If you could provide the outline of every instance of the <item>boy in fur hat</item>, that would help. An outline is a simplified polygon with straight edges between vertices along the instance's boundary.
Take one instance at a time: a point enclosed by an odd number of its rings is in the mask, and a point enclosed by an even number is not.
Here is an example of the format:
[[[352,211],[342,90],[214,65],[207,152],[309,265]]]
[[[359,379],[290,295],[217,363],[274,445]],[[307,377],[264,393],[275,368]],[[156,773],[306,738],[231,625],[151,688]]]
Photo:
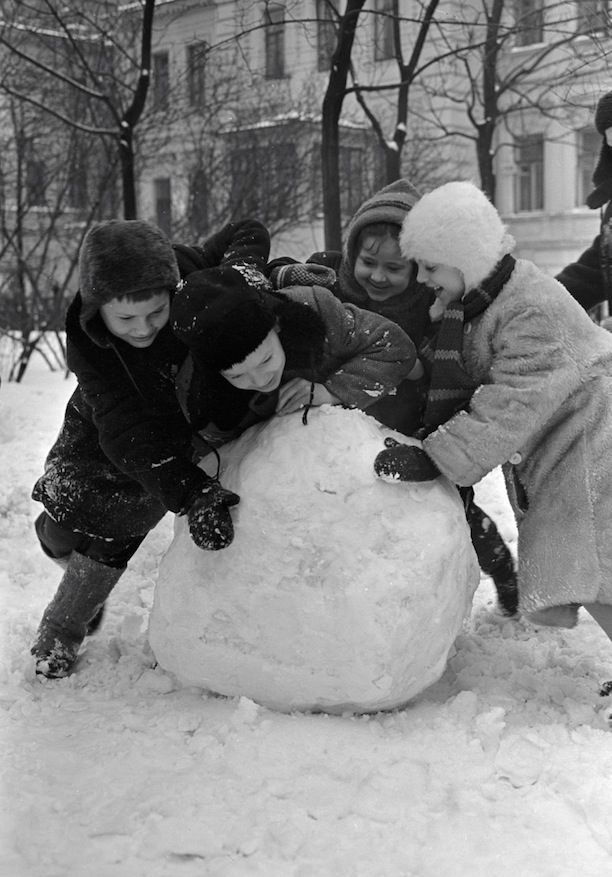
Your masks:
[[[143,539],[168,511],[188,515],[192,539],[203,549],[221,549],[231,542],[233,534],[230,507],[239,500],[193,463],[192,432],[178,404],[175,378],[189,351],[171,332],[169,318],[171,304],[180,294],[181,278],[228,260],[264,266],[269,252],[269,234],[258,221],[231,223],[199,247],[173,246],[160,229],[141,220],[112,220],[94,225],[85,237],[80,255],[80,290],[69,307],[66,320],[67,360],[79,383],[69,402],[61,431],[46,460],[45,471],[33,489],[33,498],[45,506],[35,525],[43,551],[66,569],[54,597],[44,612],[32,650],[38,674],[53,678],[70,674],[85,635],[97,627],[105,601]]]
[[[497,466],[503,467],[518,525],[520,610],[535,623],[573,628],[582,605],[612,640],[612,543],[609,537],[612,501],[612,335],[594,324],[561,284],[528,261],[512,257],[513,242],[492,203],[470,182],[451,182],[423,196],[404,221],[399,243],[405,257],[417,261],[419,280],[430,286],[437,300],[437,336],[431,338],[431,386],[425,413],[427,432],[421,448],[389,443],[375,459],[375,471],[382,476],[408,481],[428,480],[441,472],[458,485],[473,485]]]
[[[414,346],[407,335],[395,324],[353,306],[340,303],[329,290],[318,286],[293,286],[278,294],[260,272],[226,266],[191,275],[172,307],[171,320],[175,335],[191,349],[193,371],[186,385],[183,404],[191,423],[212,447],[233,439],[256,422],[302,409],[305,424],[309,407],[329,403],[365,410],[405,379],[418,376],[421,369]]]
[[[360,206],[349,223],[343,252],[336,261],[338,280],[333,292],[342,300],[379,314],[396,323],[409,335],[419,350],[431,328],[430,309],[436,300],[431,289],[417,280],[414,262],[404,257],[399,246],[399,236],[403,222],[421,195],[408,180],[400,179],[382,188]],[[517,610],[518,596],[515,567],[511,553],[494,523],[474,501],[474,491],[470,488],[463,488],[462,493],[472,540],[481,568],[494,582],[502,612],[512,616]],[[423,404],[427,381],[425,377],[419,384],[419,393],[408,383],[402,383],[394,395],[386,396],[371,406],[368,412],[382,423],[407,435],[413,435],[422,425]],[[331,265],[330,254],[312,255],[311,260],[321,259]]]
[[[558,274],[557,278],[587,311],[604,302],[608,302],[608,313],[612,315],[612,91],[604,95],[598,102],[595,115],[595,127],[602,137],[602,143],[599,159],[593,175],[594,188],[587,198],[587,205],[592,209],[599,209],[601,218],[600,231],[589,248],[583,252],[577,261],[568,265]]]

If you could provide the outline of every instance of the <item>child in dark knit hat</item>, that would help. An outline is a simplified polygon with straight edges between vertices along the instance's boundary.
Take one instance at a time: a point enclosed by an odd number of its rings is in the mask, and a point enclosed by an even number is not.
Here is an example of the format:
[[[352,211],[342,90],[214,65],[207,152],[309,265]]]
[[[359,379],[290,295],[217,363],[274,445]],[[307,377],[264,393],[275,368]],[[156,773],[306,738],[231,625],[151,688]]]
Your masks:
[[[520,608],[534,623],[573,628],[583,605],[612,640],[612,543],[609,537],[612,507],[612,336],[594,323],[560,283],[528,261],[512,257],[513,242],[493,204],[470,182],[451,182],[423,196],[405,220],[400,237],[402,252],[417,262],[421,281],[430,284],[442,312],[436,339],[432,339],[431,389],[425,413],[427,432],[421,447],[388,446],[376,457],[375,470],[381,475],[407,481],[428,479],[438,470],[459,485],[472,486],[497,466],[503,467],[518,525],[518,560]]]
[[[405,379],[420,373],[414,345],[399,327],[382,318],[341,302],[328,290],[318,286],[293,286],[280,293],[274,292],[265,277],[256,271],[223,267],[191,275],[172,306],[171,321],[175,335],[191,349],[193,370],[186,384],[184,406],[191,422],[213,447],[238,436],[251,425],[275,415],[281,415],[303,409],[305,421],[309,407],[328,403],[366,410]]]
[[[600,209],[600,232],[593,241],[590,247],[581,254],[577,261],[566,266],[556,277],[585,309],[589,310],[604,302],[608,303],[608,313],[612,315],[612,91],[604,95],[598,102],[594,120],[596,129],[603,138],[598,163],[592,177],[594,188],[587,198],[587,205],[592,209]]]
[[[399,244],[399,237],[403,221],[421,196],[408,180],[400,179],[384,187],[361,205],[350,221],[341,258],[334,260],[339,277],[333,292],[343,301],[350,302],[395,322],[410,336],[419,351],[432,327],[430,309],[436,300],[430,288],[418,282],[414,263],[403,256]],[[516,612],[518,596],[513,558],[495,524],[474,501],[474,491],[470,488],[463,488],[462,493],[473,544],[482,570],[493,579],[500,606],[508,616]],[[394,395],[388,395],[370,407],[368,413],[387,426],[411,436],[422,426],[423,407],[428,380],[426,375],[420,383],[418,394],[405,382]],[[311,260],[321,260],[334,265],[331,255],[319,253],[312,256]]]
[[[201,549],[221,549],[231,542],[233,534],[230,509],[240,499],[209,477],[193,461],[192,431],[179,405],[174,381],[189,352],[168,326],[171,305],[181,294],[182,278],[229,260],[264,267],[269,253],[269,233],[260,223],[251,220],[229,224],[199,247],[173,246],[161,230],[141,220],[112,220],[94,225],[85,237],[80,255],[80,289],[69,307],[66,320],[67,362],[79,381],[66,409],[64,422],[31,495],[45,506],[35,525],[43,551],[66,570],[55,595],[43,615],[32,651],[36,659],[36,673],[57,678],[71,673],[84,637],[98,625],[102,606],[142,541],[168,511],[188,514],[191,536]]]

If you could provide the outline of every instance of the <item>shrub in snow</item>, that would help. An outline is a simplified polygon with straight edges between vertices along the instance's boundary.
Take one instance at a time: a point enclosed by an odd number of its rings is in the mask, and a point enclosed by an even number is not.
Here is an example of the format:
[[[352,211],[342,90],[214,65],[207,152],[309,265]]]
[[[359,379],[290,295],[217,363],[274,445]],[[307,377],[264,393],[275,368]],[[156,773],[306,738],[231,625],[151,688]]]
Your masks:
[[[229,696],[244,696],[273,709],[365,712],[393,708],[407,702],[442,675],[451,646],[469,609],[480,576],[460,498],[454,486],[442,477],[422,485],[383,481],[374,474],[373,461],[388,434],[406,441],[361,412],[327,406],[310,411],[306,427],[298,414],[279,417],[253,428],[222,451],[221,484],[241,495],[241,504],[234,508],[235,542],[220,552],[201,551],[191,542],[184,518],[177,518],[174,540],[161,564],[148,636],[159,665],[183,682]]]

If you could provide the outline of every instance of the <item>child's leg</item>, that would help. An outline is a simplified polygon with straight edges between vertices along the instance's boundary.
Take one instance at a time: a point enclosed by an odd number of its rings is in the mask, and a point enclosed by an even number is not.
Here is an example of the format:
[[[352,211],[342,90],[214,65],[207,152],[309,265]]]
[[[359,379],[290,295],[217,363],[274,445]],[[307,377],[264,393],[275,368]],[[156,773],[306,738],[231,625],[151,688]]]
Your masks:
[[[584,608],[596,621],[611,641],[612,639],[612,605],[599,603],[591,603],[589,604],[583,604]]]
[[[51,678],[63,677],[70,673],[76,660],[80,646],[85,636],[93,632],[99,624],[105,601],[124,571],[128,561],[138,548],[146,534],[127,540],[94,539],[64,529],[49,518],[38,522],[36,527],[44,551],[51,557],[62,548],[72,547],[71,553],[67,555],[66,568],[55,595],[43,614],[31,652],[36,657],[36,673]]]
[[[460,492],[464,501],[472,541],[481,569],[492,578],[496,588],[499,603],[505,615],[514,615],[518,608],[518,587],[514,562],[511,554],[492,519],[474,502],[473,490],[462,488]]]
[[[55,595],[44,612],[31,653],[36,657],[36,673],[51,678],[59,678],[69,674],[76,660],[79,648],[87,633],[88,624],[100,610],[125,568],[108,566],[73,550]]]

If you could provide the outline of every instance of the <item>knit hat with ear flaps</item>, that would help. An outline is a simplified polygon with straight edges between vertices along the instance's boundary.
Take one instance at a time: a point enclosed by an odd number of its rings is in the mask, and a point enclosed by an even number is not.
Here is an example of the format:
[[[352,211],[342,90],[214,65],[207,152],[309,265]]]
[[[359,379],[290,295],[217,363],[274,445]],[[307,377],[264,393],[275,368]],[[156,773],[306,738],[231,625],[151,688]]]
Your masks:
[[[406,216],[419,199],[420,194],[414,186],[406,179],[399,179],[381,189],[368,199],[359,207],[348,225],[340,272],[340,278],[342,285],[363,296],[364,292],[354,279],[353,273],[357,254],[357,246],[360,233],[365,227],[379,223],[392,223],[400,228]]]
[[[408,180],[400,179],[382,188],[359,207],[351,220],[347,229],[344,256],[352,265],[357,255],[355,251],[359,234],[364,227],[377,223],[392,223],[400,227],[409,211],[413,208],[420,196],[418,191]]]
[[[141,220],[110,220],[93,225],[84,238],[80,253],[79,269],[80,275],[80,292],[82,303],[80,322],[84,329],[91,318],[96,315],[100,307],[115,298],[120,298],[150,290],[151,294],[162,289],[173,291],[181,278],[175,254],[170,241],[158,227]]]
[[[189,275],[182,289],[173,301],[170,319],[174,333],[191,351],[195,359],[203,365],[221,372],[242,361],[260,345],[276,324],[276,318],[264,294],[270,288],[269,281],[259,272],[250,266],[223,266],[217,268],[205,269]]]
[[[496,209],[480,189],[472,183],[456,181],[440,186],[422,197],[405,219],[399,241],[403,257],[457,268],[462,272],[467,291],[476,287],[490,274],[503,256],[511,251],[515,240],[508,234]]]
[[[587,205],[592,209],[596,209],[612,199],[612,148],[608,145],[605,135],[606,130],[612,127],[612,92],[608,92],[598,101],[594,120],[596,129],[603,137],[598,163],[593,174],[592,180],[596,188],[587,197]]]

